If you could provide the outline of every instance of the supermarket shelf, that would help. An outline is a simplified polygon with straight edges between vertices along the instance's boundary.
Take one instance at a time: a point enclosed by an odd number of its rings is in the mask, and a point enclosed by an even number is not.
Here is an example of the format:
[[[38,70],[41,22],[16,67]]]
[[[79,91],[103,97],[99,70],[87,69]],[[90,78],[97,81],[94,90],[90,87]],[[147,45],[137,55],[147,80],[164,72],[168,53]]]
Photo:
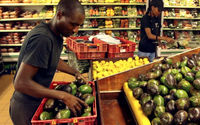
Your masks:
[[[189,8],[196,9],[200,9],[200,7],[198,6],[166,6],[163,8]]]
[[[1,3],[0,6],[50,6],[57,5],[57,3]]]
[[[29,32],[31,30],[28,29],[26,30],[0,30],[0,32],[6,33],[7,32]]]
[[[1,47],[9,47],[14,46],[12,47],[18,46],[22,46],[22,44],[0,44]],[[65,43],[63,43],[63,45],[68,45]]]
[[[14,3],[16,4],[12,3],[8,3],[6,4],[0,4],[0,6],[53,6],[58,4],[56,3]],[[80,3],[83,5],[121,5],[119,6],[124,5],[139,5],[143,6],[147,4],[144,3]]]
[[[90,17],[86,17],[86,19],[91,19],[104,18],[142,18],[142,16],[92,16]]]
[[[99,31],[110,30],[138,30],[141,28],[101,28],[103,29],[97,28],[81,28],[83,29],[79,29],[79,31],[96,31],[101,30]],[[0,30],[0,32],[4,33],[9,32],[28,32],[31,30]]]
[[[108,6],[117,5],[121,5],[119,6],[124,5],[142,5],[142,6],[147,4],[145,3],[141,3],[137,2],[139,3],[80,3],[83,5],[110,5]]]
[[[22,44],[0,44],[0,46],[4,47],[9,46],[22,46]]]
[[[45,17],[43,18],[20,18],[6,19],[0,19],[0,22],[7,21],[23,21],[36,20],[42,20],[51,19],[53,17]]]
[[[101,28],[103,29],[99,28],[86,28],[82,29],[79,29],[79,31],[95,31],[93,30],[97,31],[100,30],[98,31],[111,30],[138,30],[141,28]]]
[[[172,30],[177,31],[200,31],[200,28],[195,29],[195,28],[190,29],[188,28],[189,29],[185,28],[179,28],[181,29],[177,28],[163,28],[164,31],[174,31]]]
[[[196,18],[192,17],[164,17],[164,19],[180,19],[193,20],[200,20],[200,17]]]

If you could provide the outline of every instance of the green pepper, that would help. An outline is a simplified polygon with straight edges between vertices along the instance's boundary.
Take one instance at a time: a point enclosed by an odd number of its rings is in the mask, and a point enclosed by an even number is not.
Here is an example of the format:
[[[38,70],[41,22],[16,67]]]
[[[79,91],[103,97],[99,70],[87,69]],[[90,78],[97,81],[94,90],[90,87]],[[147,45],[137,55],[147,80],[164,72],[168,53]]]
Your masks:
[[[139,81],[129,81],[128,83],[128,87],[131,89],[133,89],[139,86]]]
[[[189,92],[191,87],[193,86],[189,83],[189,82],[184,79],[182,79],[178,84],[178,88],[181,89],[186,90],[184,91]]]
[[[163,106],[156,106],[155,111],[154,109],[154,114],[156,117],[160,117],[165,111],[165,107]]]

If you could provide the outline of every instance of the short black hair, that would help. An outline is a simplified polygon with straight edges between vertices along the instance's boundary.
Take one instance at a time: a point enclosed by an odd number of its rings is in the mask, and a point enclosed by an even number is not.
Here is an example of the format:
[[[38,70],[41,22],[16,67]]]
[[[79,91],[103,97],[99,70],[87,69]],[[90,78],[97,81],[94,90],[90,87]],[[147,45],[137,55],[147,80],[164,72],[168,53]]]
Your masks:
[[[149,4],[150,9],[152,6],[159,8],[158,9],[160,10],[158,11],[163,11],[164,7],[164,5],[163,0],[151,0]]]
[[[79,1],[77,0],[60,0],[60,1],[57,6],[57,11],[56,12],[60,11],[64,13],[66,16],[70,16],[73,15],[73,10],[77,10],[81,13],[85,15],[85,12],[83,7]]]

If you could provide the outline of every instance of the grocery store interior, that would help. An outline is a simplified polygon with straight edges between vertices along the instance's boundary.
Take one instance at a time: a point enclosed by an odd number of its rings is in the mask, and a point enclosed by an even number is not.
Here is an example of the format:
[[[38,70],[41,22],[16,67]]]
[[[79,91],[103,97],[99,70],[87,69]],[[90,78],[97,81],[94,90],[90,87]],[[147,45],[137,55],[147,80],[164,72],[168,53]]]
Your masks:
[[[88,85],[92,90],[84,101],[88,99],[94,97],[93,101],[90,105],[92,108],[90,113],[84,112],[83,119],[73,119],[72,121],[62,122],[60,123],[73,123],[76,125],[80,122],[84,125],[92,124],[115,125],[131,125],[135,124],[142,125],[159,124],[167,117],[169,121],[164,121],[167,125],[174,124],[178,124],[199,125],[200,121],[200,71],[200,35],[200,0],[163,0],[164,4],[164,9],[161,14],[161,28],[160,35],[174,39],[174,43],[168,43],[164,40],[160,42],[164,45],[156,50],[156,57],[152,63],[147,57],[138,57],[138,49],[141,33],[140,29],[141,25],[141,20],[145,14],[151,0],[79,0],[84,8],[85,12],[85,19],[83,24],[79,29],[78,33],[69,38],[64,38],[63,47],[61,57],[64,61],[84,75],[90,81],[94,81],[95,84]],[[0,125],[13,125],[9,115],[9,109],[10,99],[14,91],[13,80],[21,47],[28,32],[42,22],[48,22],[56,14],[56,6],[60,0],[0,0]],[[59,81],[70,82],[77,81],[73,76],[57,71],[52,81]],[[41,121],[41,123],[47,123],[51,124],[60,122],[56,120],[46,122],[45,120],[54,118],[41,119],[42,111],[38,117],[32,120],[33,122]],[[117,114],[116,117],[109,115],[111,112]],[[185,103],[181,107],[179,103]],[[197,115],[191,115],[197,113]]]

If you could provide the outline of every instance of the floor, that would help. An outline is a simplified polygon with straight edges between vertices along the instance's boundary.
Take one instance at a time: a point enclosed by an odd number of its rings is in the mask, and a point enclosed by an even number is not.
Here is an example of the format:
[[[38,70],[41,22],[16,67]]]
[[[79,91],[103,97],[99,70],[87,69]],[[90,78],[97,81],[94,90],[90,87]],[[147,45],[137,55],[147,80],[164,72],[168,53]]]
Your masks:
[[[11,97],[14,90],[12,82],[13,78],[13,75],[4,75],[0,76],[0,125],[13,125],[11,120],[9,116],[9,102]],[[53,81],[67,81],[69,82],[74,80],[74,77],[63,73],[56,73],[54,78]],[[84,75],[87,76],[87,74]]]

